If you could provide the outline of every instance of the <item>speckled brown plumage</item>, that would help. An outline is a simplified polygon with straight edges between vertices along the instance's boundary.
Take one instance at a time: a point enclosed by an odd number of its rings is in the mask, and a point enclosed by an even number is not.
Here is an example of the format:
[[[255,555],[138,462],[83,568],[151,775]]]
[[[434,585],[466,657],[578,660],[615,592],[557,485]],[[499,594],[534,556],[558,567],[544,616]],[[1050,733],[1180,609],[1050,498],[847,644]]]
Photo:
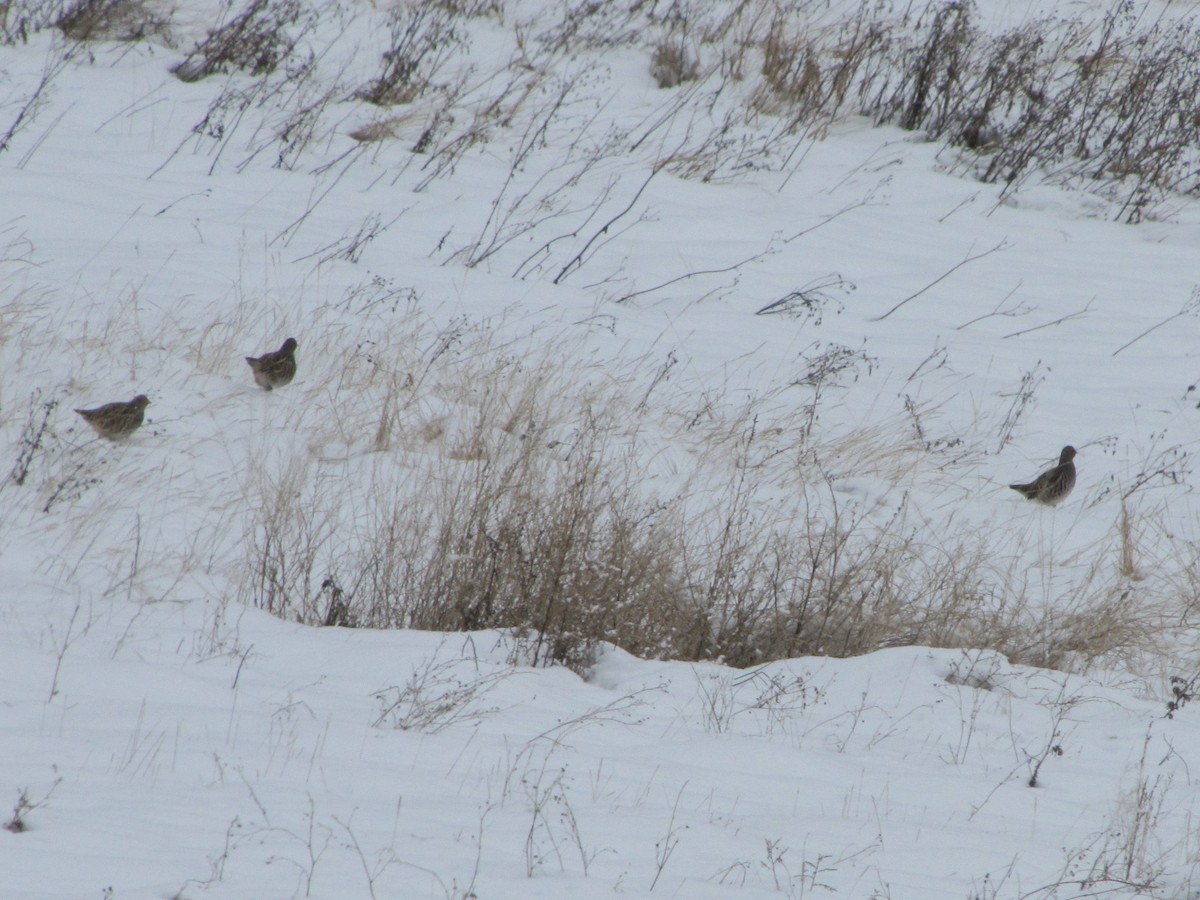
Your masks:
[[[1063,501],[1070,493],[1076,483],[1076,471],[1073,460],[1077,453],[1073,446],[1065,446],[1061,452],[1058,465],[1042,473],[1032,482],[1025,484],[1012,484],[1008,486],[1019,492],[1028,499],[1047,506],[1054,506]]]
[[[264,389],[269,391],[288,384],[292,381],[296,373],[296,363],[294,354],[299,344],[294,338],[289,337],[278,351],[270,352],[258,357],[245,357],[252,370],[255,382]]]
[[[102,437],[114,440],[126,437],[138,429],[143,424],[145,408],[151,403],[145,395],[138,395],[128,402],[115,402],[91,409],[76,409],[75,411]]]

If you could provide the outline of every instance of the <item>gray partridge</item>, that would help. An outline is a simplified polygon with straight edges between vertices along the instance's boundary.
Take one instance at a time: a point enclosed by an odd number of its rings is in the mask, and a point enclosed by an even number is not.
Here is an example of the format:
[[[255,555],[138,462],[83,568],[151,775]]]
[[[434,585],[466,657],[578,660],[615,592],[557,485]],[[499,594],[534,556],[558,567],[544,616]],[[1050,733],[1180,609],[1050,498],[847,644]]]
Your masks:
[[[1076,452],[1075,447],[1067,445],[1062,449],[1058,465],[1042,473],[1030,483],[1008,485],[1011,489],[1016,490],[1028,499],[1047,506],[1054,506],[1063,501],[1070,493],[1076,482],[1076,470],[1073,462]]]
[[[255,382],[262,388],[269,391],[288,384],[292,381],[296,373],[296,363],[294,354],[299,344],[294,338],[288,337],[278,351],[270,352],[258,357],[246,357],[246,361],[252,370]]]
[[[91,409],[76,409],[75,411],[102,437],[114,440],[126,437],[138,429],[144,422],[144,411],[150,402],[146,396],[140,394],[127,402],[113,402]]]

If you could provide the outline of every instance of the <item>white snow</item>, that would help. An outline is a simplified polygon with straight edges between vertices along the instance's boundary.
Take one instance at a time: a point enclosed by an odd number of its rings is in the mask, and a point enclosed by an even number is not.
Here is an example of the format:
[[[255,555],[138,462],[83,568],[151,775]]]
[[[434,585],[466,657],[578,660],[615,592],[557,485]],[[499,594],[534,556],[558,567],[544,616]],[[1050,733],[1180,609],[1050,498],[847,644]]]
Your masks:
[[[789,138],[751,167],[702,183],[651,167],[672,153],[694,153],[730,99],[658,125],[687,88],[659,91],[634,44],[551,58],[555,76],[444,173],[411,148],[434,115],[434,98],[386,111],[353,99],[388,42],[382,12],[366,4],[327,9],[305,43],[322,50],[315,79],[219,74],[187,85],[169,74],[217,15],[191,2],[176,13],[176,42],[72,43],[50,28],[0,50],[0,136],[52,70],[48,88],[0,160],[0,469],[16,463],[28,415],[57,399],[25,484],[0,485],[0,820],[21,819],[26,831],[0,831],[0,898],[600,898],[959,898],[1197,896],[1200,709],[1165,717],[1169,676],[1196,673],[1197,511],[1192,463],[1200,441],[1200,325],[1193,309],[1200,207],[1173,197],[1157,219],[1118,225],[1100,195],[1031,181],[1006,200],[945,148],[857,117],[837,121],[823,140]],[[1118,561],[1123,493],[1138,557],[1121,602],[1146,607],[1147,641],[1070,672],[1016,665],[991,649],[894,646],[849,659],[803,657],[739,670],[716,662],[646,661],[607,645],[586,674],[530,664],[528,641],[507,632],[444,633],[298,626],[251,605],[252,530],[268,486],[293,493],[336,559],[380,523],[370,498],[411,495],[470,464],[469,429],[491,400],[470,386],[541,373],[549,439],[567,442],[582,407],[625,389],[626,443],[649,497],[691,488],[695,530],[716,529],[731,475],[712,460],[738,410],[753,407],[770,448],[788,448],[800,410],[817,395],[807,360],[842,345],[856,365],[820,389],[817,425],[829,486],[813,493],[883,523],[900,507],[916,541],[946,553],[981,546],[996,579],[1069,621]],[[527,0],[471,22],[468,85],[482,99],[512,54],[514,23],[558,21],[564,6]],[[1078,447],[1079,486],[1059,509],[1037,508],[1006,488],[1052,464],[1065,443]],[[71,409],[149,394],[148,423],[126,444],[99,442]],[[255,388],[242,357],[274,349],[290,334],[299,340],[297,381],[269,394]],[[329,89],[311,139],[277,168],[288,114],[317,99]],[[754,315],[791,291],[828,283],[820,316]],[[266,84],[279,96],[212,116],[209,137],[192,131],[221,93]],[[763,454],[781,509],[793,499],[796,456]],[[349,131],[402,112],[394,140],[358,144]],[[1036,17],[1032,4],[982,3],[995,26]],[[543,135],[536,130],[553,80],[571,89]],[[907,403],[919,412],[930,452],[918,454]],[[376,438],[387,396],[395,426],[385,447]]]

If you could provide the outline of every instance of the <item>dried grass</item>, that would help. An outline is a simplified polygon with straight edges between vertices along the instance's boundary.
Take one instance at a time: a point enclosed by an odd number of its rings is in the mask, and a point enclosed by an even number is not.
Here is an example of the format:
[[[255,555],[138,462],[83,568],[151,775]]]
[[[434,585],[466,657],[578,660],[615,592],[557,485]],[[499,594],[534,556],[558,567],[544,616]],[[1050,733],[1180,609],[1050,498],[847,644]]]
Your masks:
[[[896,442],[900,421],[826,438],[811,429],[813,409],[775,391],[748,401],[710,394],[699,417],[686,394],[646,397],[647,360],[621,368],[607,360],[603,379],[569,365],[570,347],[501,344],[487,331],[464,327],[440,334],[395,334],[387,345],[420,349],[386,367],[360,356],[345,367],[327,437],[313,436],[314,445],[361,436],[341,475],[329,476],[306,449],[282,469],[268,460],[248,482],[247,553],[240,567],[243,601],[305,623],[446,630],[509,629],[526,636],[530,661],[585,668],[600,643],[614,643],[640,656],[720,660],[739,667],[799,655],[849,656],[896,644],[988,647],[1026,663],[1073,669],[1153,651],[1162,642],[1174,606],[1169,588],[1147,585],[1134,597],[1120,566],[1124,535],[1114,528],[1112,548],[1088,548],[1075,560],[1057,560],[1020,547],[1020,538],[970,527],[929,529],[901,502],[886,517],[840,490],[848,472],[894,484],[927,484],[948,453],[960,464],[970,451],[918,440]],[[684,451],[691,470],[665,478],[646,469],[646,458]],[[1019,550],[1010,560],[996,560],[995,545],[1015,542]]]

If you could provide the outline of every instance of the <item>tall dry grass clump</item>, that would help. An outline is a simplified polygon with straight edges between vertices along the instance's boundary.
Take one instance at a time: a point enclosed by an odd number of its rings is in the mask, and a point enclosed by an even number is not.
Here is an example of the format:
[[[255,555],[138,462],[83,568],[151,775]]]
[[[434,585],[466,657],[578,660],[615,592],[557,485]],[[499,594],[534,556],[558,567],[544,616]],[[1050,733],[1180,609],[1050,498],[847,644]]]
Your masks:
[[[152,0],[75,0],[67,5],[54,24],[70,39],[80,41],[101,40],[136,41],[149,38],[169,39],[171,10]]]
[[[211,30],[172,71],[181,81],[194,82],[217,73],[243,70],[253,75],[265,75],[274,72],[295,52],[302,36],[315,25],[317,14],[297,0],[250,0],[238,13]]]
[[[34,34],[52,25],[63,12],[64,4],[63,0],[0,0],[0,46],[9,46],[27,43]]]
[[[279,615],[311,623],[458,630],[500,627],[531,630],[536,660],[581,663],[600,636],[649,654],[658,651],[646,642],[672,626],[664,618],[677,591],[673,546],[678,529],[666,507],[654,508],[642,495],[611,387],[592,387],[565,375],[561,357],[535,361],[507,353],[486,354],[491,339],[483,332],[456,333],[452,341],[433,342],[427,361],[415,360],[413,380],[388,378],[375,396],[382,406],[370,448],[337,483],[319,475],[317,463],[302,454],[274,472],[259,470],[252,481],[257,500],[250,521],[245,600]],[[339,430],[367,432],[367,409],[360,425],[344,423]],[[403,344],[421,344],[410,335]]]
[[[950,464],[934,442],[907,439],[900,421],[835,434],[812,427],[826,404],[837,404],[838,384],[790,385],[749,397],[695,393],[663,381],[650,361],[598,360],[581,368],[572,347],[538,340],[501,341],[496,332],[460,324],[439,335],[392,334],[383,346],[424,349],[404,359],[361,358],[347,367],[332,403],[338,415],[312,447],[331,442],[350,448],[334,462],[305,447],[263,455],[242,492],[248,499],[245,548],[238,576],[243,601],[307,625],[448,630],[509,629],[523,636],[528,660],[584,668],[604,641],[649,658],[720,659],[737,666],[802,655],[849,656],[896,644],[991,647],[1023,662],[1078,668],[1119,651],[1143,651],[1161,638],[1166,609],[1129,595],[1118,528],[1110,550],[1066,562],[1021,546],[1020,525],[999,536],[996,525],[932,521],[911,511],[906,487],[954,491],[940,470]],[[867,478],[880,485],[883,499],[863,497],[846,483]],[[996,547],[1018,547],[1014,556],[997,559]]]
[[[387,107],[411,102],[428,90],[435,76],[455,54],[465,52],[467,46],[465,34],[455,23],[464,13],[450,4],[427,3],[409,7],[397,6],[390,14],[389,29],[390,33],[389,48],[385,51],[378,75],[355,93],[356,97],[374,105]]]
[[[251,153],[262,152],[266,130],[275,136],[282,167],[290,167],[305,148],[334,136],[344,119],[334,108],[346,98],[363,103],[363,121],[346,130],[364,145],[407,139],[423,175],[417,190],[453,173],[459,161],[485,145],[512,145],[512,176],[495,199],[494,235],[475,250],[562,217],[549,182],[523,198],[521,174],[546,139],[597,155],[583,170],[634,157],[686,178],[711,182],[758,169],[786,170],[803,160],[805,141],[823,137],[834,123],[859,115],[907,129],[962,150],[953,164],[1010,194],[1032,178],[1094,189],[1113,202],[1113,216],[1135,223],[1151,215],[1170,192],[1199,193],[1200,79],[1191,63],[1200,51],[1200,26],[1189,12],[1165,9],[1155,18],[1120,0],[1105,11],[1049,16],[998,29],[968,0],[911,5],[869,4],[833,9],[763,0],[684,5],[571,3],[526,16],[496,1],[400,3],[381,12],[376,31],[387,33],[384,51],[337,61],[325,34],[344,34],[345,8],[293,0],[251,0],[238,9],[226,8],[173,71],[185,82],[236,71],[253,77],[232,79],[195,127],[191,142],[219,157],[240,130]],[[0,6],[0,42],[14,43],[53,23],[74,38],[135,38],[165,34],[170,17],[140,0],[79,0]],[[656,84],[677,90],[637,127],[610,128],[580,111],[596,101],[607,54],[630,49],[642,55]],[[468,50],[480,32],[506,42],[489,64]],[[596,207],[607,201],[609,188],[599,188]],[[563,166],[563,180],[581,177]]]
[[[1200,188],[1194,168],[1200,139],[1200,119],[1185,112],[1200,104],[1200,75],[1191,64],[1200,48],[1200,26],[1194,18],[1180,17],[1147,22],[1119,2],[1097,20],[1074,18],[1031,21],[995,34],[978,27],[972,3],[929,4],[910,26],[902,22],[885,52],[884,64],[866,73],[861,85],[865,111],[881,120],[980,152],[979,178],[1013,188],[1036,173],[1057,181],[1104,186],[1120,201],[1116,215],[1132,222],[1139,221],[1156,198],[1169,190],[1195,194]]]
[[[702,37],[707,53],[722,61],[695,93],[693,105],[724,109],[716,97],[733,92],[745,100],[738,112],[712,115],[712,127],[675,151],[678,174],[703,180],[749,168],[780,168],[797,158],[797,140],[822,137],[833,122],[860,114],[963,149],[962,168],[1010,193],[1032,178],[1094,189],[1114,201],[1114,216],[1129,222],[1141,221],[1171,192],[1200,193],[1196,164],[1200,156],[1200,75],[1191,63],[1200,51],[1200,20],[1187,11],[1147,14],[1126,2],[1114,2],[1107,11],[1048,16],[1001,29],[988,27],[974,2],[933,0],[922,5],[861,4],[851,15],[758,1],[692,11],[676,25]],[[701,163],[716,147],[727,158]]]
[[[672,34],[662,38],[653,48],[650,67],[651,75],[660,88],[672,88],[696,79],[700,72],[700,62],[685,36]]]

